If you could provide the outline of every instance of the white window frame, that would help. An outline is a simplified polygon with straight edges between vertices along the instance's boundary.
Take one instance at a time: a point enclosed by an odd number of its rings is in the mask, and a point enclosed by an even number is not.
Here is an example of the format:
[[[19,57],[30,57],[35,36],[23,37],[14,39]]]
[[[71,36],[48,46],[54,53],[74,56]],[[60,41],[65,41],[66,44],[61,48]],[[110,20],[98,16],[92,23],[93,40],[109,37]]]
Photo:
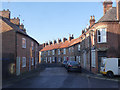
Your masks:
[[[95,50],[91,50],[91,57],[92,63],[92,67],[96,67],[96,54]]]
[[[30,58],[32,59],[32,67],[34,64],[34,57]]]
[[[52,50],[52,55],[55,55],[55,50]]]
[[[52,61],[55,62],[55,57],[53,57]]]
[[[65,61],[66,60],[66,56],[64,56],[63,60]]]
[[[100,28],[102,29],[97,29],[97,42],[100,43],[106,43],[107,41],[107,32],[106,28]],[[98,31],[100,31],[100,35],[99,36]],[[100,36],[100,40],[99,42],[99,38]],[[104,31],[103,32],[103,30],[104,30]]]
[[[81,45],[79,43],[78,45],[78,51],[80,51],[80,49]]]
[[[63,49],[63,54],[66,54],[66,48]]]
[[[58,49],[58,55],[60,55],[60,49]]]
[[[26,67],[26,57],[22,57],[22,67]]]
[[[26,48],[26,40],[25,38],[22,38],[22,48]],[[25,42],[25,43],[23,42],[24,40]]]

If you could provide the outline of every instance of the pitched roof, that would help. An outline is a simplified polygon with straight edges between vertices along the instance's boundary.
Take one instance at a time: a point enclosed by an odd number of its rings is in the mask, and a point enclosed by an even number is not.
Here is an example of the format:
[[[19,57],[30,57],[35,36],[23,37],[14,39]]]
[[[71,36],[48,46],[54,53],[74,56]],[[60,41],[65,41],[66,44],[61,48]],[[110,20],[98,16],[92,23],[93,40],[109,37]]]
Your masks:
[[[64,42],[62,42],[54,44],[48,45],[41,50],[42,51],[46,51],[56,49],[62,48],[66,48],[79,42],[80,40],[79,38],[79,41],[77,37],[76,39],[72,39],[71,41],[67,40]]]
[[[82,41],[80,37],[78,38],[74,41],[74,42],[69,45],[70,46],[72,46],[81,42]]]
[[[16,32],[26,36],[30,38],[35,41],[35,42],[39,44],[36,40],[31,37],[21,29],[16,25],[11,22],[9,22],[11,21],[6,18],[1,16],[0,15],[0,20],[1,18],[3,22],[4,21],[6,23],[16,31]]]
[[[106,13],[98,22],[113,21],[117,21],[116,8],[117,7],[113,7],[109,9]]]

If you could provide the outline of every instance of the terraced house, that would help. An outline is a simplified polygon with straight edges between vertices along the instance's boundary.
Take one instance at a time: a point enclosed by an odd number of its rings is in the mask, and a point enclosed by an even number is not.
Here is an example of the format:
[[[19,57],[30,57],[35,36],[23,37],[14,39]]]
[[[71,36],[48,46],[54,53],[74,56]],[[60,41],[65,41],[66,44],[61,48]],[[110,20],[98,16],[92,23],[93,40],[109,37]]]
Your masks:
[[[103,2],[103,15],[96,23],[95,20],[95,16],[91,16],[90,19],[90,25],[85,28],[87,29],[82,30],[82,35],[75,39],[73,37],[69,37],[69,40],[68,40],[64,38],[62,42],[58,40],[58,43],[52,44],[46,44],[44,48],[41,51],[42,54],[41,55],[43,61],[49,62],[49,60],[51,60],[50,63],[54,62],[55,59],[55,61],[56,62],[61,62],[64,60],[74,60],[79,62],[83,68],[94,73],[99,73],[100,71],[101,60],[104,58],[120,58],[120,20],[120,0],[117,0],[116,5],[116,7],[112,7],[113,2],[108,0]],[[47,52],[52,52],[52,49],[56,58],[54,59],[50,59],[49,57],[44,54]],[[53,56],[49,54],[51,58],[53,57]]]
[[[0,11],[0,23],[1,27],[0,28],[0,32],[2,35],[2,73],[3,79],[5,79],[13,76],[22,74],[23,73],[28,72],[37,68],[38,63],[39,59],[38,60],[39,50],[39,43],[34,39],[27,34],[23,24],[20,24],[20,19],[18,17],[16,18],[11,19],[10,16],[11,12],[8,10],[2,10],[4,11]]]

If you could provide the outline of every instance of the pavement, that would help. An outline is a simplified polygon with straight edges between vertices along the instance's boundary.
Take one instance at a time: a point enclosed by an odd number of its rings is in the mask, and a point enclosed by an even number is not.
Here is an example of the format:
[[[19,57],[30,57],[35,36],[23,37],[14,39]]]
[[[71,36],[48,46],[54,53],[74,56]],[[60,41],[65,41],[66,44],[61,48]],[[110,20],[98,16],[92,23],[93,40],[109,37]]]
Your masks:
[[[79,81],[77,80],[82,81],[80,80],[84,78],[82,77],[90,79],[95,79],[96,82],[98,82],[102,80],[103,82],[104,80],[108,83],[109,82],[113,83],[114,82],[118,83],[119,81],[119,79],[120,77],[114,78],[109,78],[105,77],[100,74],[95,74],[88,72],[87,72],[84,70],[83,69],[81,74],[68,73],[63,66],[62,68],[61,65],[57,65],[53,67],[53,65],[49,64],[50,65],[42,64],[39,68],[35,70],[30,72],[23,75],[18,76],[20,77],[15,77],[14,79],[10,79],[5,81],[3,81],[3,88],[6,88],[11,86],[12,88],[12,86],[16,87],[20,87],[19,86],[18,84],[17,85],[13,85],[17,83],[19,83],[21,86],[23,82],[25,79],[26,84],[27,83],[32,81],[28,81],[32,79],[33,79],[34,82],[38,82],[42,84],[41,85],[46,82],[50,82],[50,80],[53,80],[55,76],[55,80],[59,79],[57,80],[61,82],[59,82],[53,81],[60,84],[62,84],[62,82],[65,82],[66,79],[66,83],[64,84],[68,85],[66,86],[62,85],[61,87],[63,88],[68,86],[69,87],[70,87],[67,83],[71,83],[69,81],[71,80],[72,82],[71,77],[74,78],[78,78],[74,80],[77,81],[73,83],[73,84],[77,82]],[[46,85],[48,86],[46,87],[53,87],[50,83]],[[31,86],[27,86],[31,88],[32,87],[40,87],[38,86],[35,85]],[[47,86],[44,85],[42,86],[40,86],[44,88],[45,87]],[[74,88],[76,86],[76,87],[80,87],[81,86],[77,86],[75,84]],[[58,85],[55,87],[59,87]],[[49,81],[47,81],[48,79]],[[53,84],[55,84],[54,82]],[[44,79],[45,78],[47,79]],[[86,79],[85,80],[86,82]],[[24,85],[23,86],[24,88]]]

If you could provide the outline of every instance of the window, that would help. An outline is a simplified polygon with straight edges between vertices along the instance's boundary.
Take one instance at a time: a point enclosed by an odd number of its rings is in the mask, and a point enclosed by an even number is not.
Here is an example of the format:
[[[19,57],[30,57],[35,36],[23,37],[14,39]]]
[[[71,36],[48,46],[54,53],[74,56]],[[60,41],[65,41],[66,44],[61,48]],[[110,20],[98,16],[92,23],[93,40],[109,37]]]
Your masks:
[[[24,38],[22,38],[22,48],[26,48],[26,39]]]
[[[52,55],[56,54],[55,53],[55,50],[52,50]]]
[[[80,43],[78,46],[78,51],[80,51]]]
[[[34,65],[34,58],[32,56],[32,65]]]
[[[26,57],[22,57],[22,67],[26,67]]]
[[[104,28],[102,29],[98,29],[97,34],[98,35],[97,37],[98,39],[97,38],[98,42],[99,43],[105,43],[106,41],[106,29]]]
[[[66,48],[63,49],[63,54],[66,54]]]
[[[118,67],[120,67],[120,57],[118,60]]]
[[[58,49],[58,55],[60,55],[60,49]]]
[[[47,56],[46,58],[46,64],[47,62]]]
[[[92,58],[91,56],[92,60],[92,67],[96,67],[96,61],[95,56],[96,58],[95,54],[95,50],[92,50],[91,52]]]
[[[66,60],[66,56],[64,56],[63,60],[65,61]]]
[[[59,62],[61,62],[61,58],[59,56],[58,61]]]
[[[34,48],[34,44],[35,43],[31,42],[32,51]]]
[[[53,57],[53,62],[55,62],[55,57]]]
[[[52,63],[51,58],[50,56],[50,63]]]

